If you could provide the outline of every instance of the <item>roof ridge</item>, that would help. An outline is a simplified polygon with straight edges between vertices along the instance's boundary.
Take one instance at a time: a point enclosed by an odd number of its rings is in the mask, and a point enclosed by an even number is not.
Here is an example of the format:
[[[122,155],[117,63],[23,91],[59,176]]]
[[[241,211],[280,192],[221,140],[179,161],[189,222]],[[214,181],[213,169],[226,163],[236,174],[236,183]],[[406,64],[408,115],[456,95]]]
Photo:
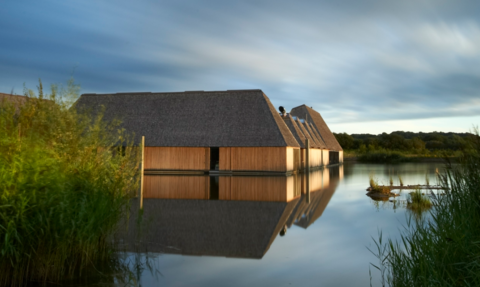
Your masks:
[[[85,93],[80,96],[86,95],[84,96],[99,95],[125,95],[146,94],[178,94],[199,93],[216,93],[237,92],[264,92],[260,89],[240,89],[236,90],[215,90],[211,91],[199,90],[177,91],[167,92],[127,92],[105,93]]]

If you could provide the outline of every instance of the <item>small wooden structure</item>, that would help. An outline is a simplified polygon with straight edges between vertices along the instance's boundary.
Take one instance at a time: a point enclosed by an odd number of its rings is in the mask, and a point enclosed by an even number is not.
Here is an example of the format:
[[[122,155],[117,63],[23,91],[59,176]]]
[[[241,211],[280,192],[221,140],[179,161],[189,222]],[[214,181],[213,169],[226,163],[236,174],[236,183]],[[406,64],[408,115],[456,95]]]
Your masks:
[[[263,172],[287,174],[303,169],[305,160],[304,141],[308,138],[311,143],[310,161],[311,167],[321,167],[333,162],[324,157],[329,146],[323,138],[333,136],[328,128],[318,129],[313,118],[311,123],[301,117],[294,118],[277,112],[266,95],[260,90],[229,90],[207,92],[201,91],[166,93],[148,93],[83,94],[74,106],[80,110],[87,110],[97,115],[104,107],[104,120],[118,119],[122,120],[122,127],[135,134],[135,141],[139,144],[141,136],[145,136],[145,155],[144,167],[146,173],[159,172],[216,172],[220,173]],[[322,135],[326,131],[331,135]]]

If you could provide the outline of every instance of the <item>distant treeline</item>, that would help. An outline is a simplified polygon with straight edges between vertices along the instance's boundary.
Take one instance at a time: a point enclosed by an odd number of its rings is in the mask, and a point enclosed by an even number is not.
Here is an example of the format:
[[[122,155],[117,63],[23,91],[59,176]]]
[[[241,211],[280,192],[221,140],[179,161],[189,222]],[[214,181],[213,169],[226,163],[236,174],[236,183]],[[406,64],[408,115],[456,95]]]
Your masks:
[[[447,151],[457,151],[469,148],[469,138],[474,137],[472,133],[458,133],[448,132],[450,133],[436,132],[427,133],[419,132],[420,133],[396,131],[389,134],[383,133],[378,135],[368,134],[348,134],[344,133],[334,134],[337,140],[344,150],[356,150],[366,152],[380,150],[390,150],[418,152],[425,151],[438,151],[442,150]]]

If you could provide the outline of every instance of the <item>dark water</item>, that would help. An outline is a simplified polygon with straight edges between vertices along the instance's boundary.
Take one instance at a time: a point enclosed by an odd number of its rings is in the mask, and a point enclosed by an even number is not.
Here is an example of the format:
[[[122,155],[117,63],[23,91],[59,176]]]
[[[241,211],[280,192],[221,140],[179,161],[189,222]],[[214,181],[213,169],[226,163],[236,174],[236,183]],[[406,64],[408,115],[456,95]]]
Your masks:
[[[378,260],[367,248],[375,248],[372,237],[376,239],[380,229],[386,237],[398,238],[400,227],[405,224],[408,212],[404,206],[388,201],[374,201],[365,195],[370,173],[374,174],[380,183],[389,184],[389,178],[391,174],[397,186],[399,173],[405,184],[425,184],[427,175],[432,185],[436,183],[436,170],[442,173],[443,165],[439,163],[387,165],[347,163],[342,166],[333,167],[312,173],[310,203],[302,192],[305,183],[301,177],[289,177],[261,178],[257,177],[219,178],[164,177],[153,179],[152,183],[161,184],[164,188],[153,186],[148,191],[145,198],[143,220],[139,232],[134,216],[130,220],[129,231],[121,236],[122,246],[126,251],[122,260],[131,263],[130,283],[145,286],[371,286],[381,286],[379,272],[370,266],[370,262],[376,264]],[[113,280],[118,285],[124,285],[117,279]],[[134,201],[134,215],[138,203]],[[372,278],[368,275],[371,268]]]

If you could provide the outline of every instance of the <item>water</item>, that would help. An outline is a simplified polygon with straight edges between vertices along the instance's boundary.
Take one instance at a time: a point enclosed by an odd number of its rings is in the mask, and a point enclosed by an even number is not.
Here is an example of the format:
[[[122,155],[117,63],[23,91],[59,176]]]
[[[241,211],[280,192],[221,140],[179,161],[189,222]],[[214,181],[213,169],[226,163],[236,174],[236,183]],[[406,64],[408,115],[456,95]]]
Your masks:
[[[138,232],[132,227],[123,238],[123,246],[127,252],[125,260],[146,260],[147,255],[150,268],[136,269],[132,280],[144,286],[371,286],[381,286],[380,274],[370,263],[378,264],[378,260],[367,248],[376,249],[372,238],[377,239],[380,229],[386,238],[398,238],[400,226],[405,225],[408,212],[404,206],[388,201],[374,201],[365,195],[369,179],[369,175],[373,173],[380,183],[389,184],[390,174],[394,180],[394,185],[398,185],[398,174],[402,175],[405,185],[425,184],[427,175],[431,184],[436,184],[436,171],[442,172],[444,164],[438,163],[386,165],[372,164],[346,163],[342,166],[333,167],[312,173],[310,203],[302,192],[305,182],[299,177],[274,177],[270,178],[254,177],[218,178],[200,177],[172,177],[152,178],[150,187],[146,189],[146,197],[144,201],[144,222],[141,241],[135,239]],[[135,226],[135,218],[131,218],[130,225]],[[286,234],[281,237],[282,230],[286,225]],[[370,279],[369,268],[373,274]]]

